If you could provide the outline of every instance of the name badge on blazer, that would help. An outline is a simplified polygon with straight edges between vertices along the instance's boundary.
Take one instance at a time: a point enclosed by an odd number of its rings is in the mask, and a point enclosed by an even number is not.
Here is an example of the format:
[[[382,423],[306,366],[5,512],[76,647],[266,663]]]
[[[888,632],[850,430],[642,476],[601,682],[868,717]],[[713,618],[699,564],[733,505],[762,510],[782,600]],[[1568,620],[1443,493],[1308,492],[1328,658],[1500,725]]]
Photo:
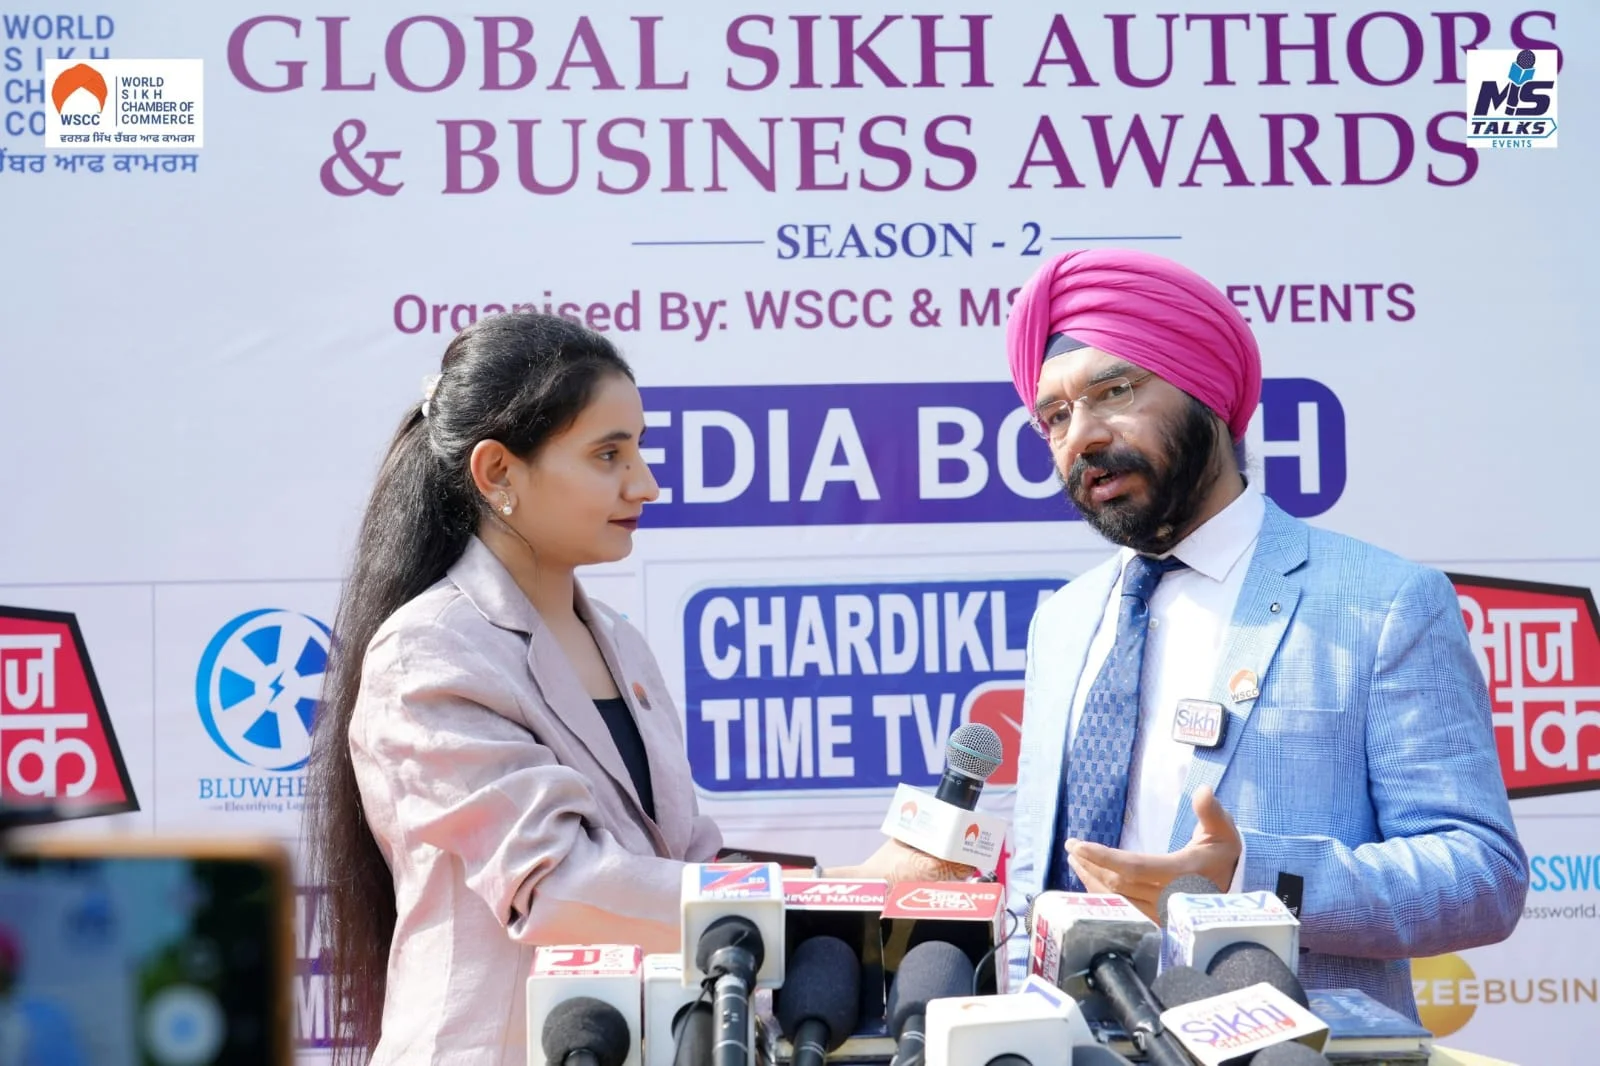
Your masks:
[[[1173,722],[1172,739],[1177,742],[1203,748],[1215,748],[1221,743],[1224,735],[1227,715],[1222,705],[1216,702],[1194,699],[1183,699],[1178,702]]]

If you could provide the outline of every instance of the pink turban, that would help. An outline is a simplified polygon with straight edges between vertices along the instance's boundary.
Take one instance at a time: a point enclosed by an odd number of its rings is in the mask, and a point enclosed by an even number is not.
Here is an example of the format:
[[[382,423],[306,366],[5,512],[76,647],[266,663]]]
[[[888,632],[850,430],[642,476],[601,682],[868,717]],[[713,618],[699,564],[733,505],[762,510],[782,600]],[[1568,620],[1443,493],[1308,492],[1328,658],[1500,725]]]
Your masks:
[[[1036,403],[1037,385],[1048,340],[1058,332],[1157,374],[1205,404],[1225,420],[1235,441],[1242,439],[1259,399],[1261,387],[1260,353],[1251,331],[1236,307],[1215,286],[1187,268],[1155,254],[1123,249],[1095,249],[1068,252],[1044,264],[1018,292],[1008,321],[1007,342],[1012,378],[1023,405],[1032,411]]]

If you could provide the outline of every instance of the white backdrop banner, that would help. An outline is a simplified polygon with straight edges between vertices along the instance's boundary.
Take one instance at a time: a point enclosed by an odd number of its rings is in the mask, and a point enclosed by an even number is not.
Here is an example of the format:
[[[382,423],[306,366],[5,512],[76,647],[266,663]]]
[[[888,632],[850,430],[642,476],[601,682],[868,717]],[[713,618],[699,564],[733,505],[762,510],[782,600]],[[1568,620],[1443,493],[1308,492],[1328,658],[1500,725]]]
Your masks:
[[[1591,456],[1600,268],[1576,236],[1595,227],[1594,64],[1561,62],[1563,49],[1600,39],[1600,10],[1590,3],[1326,4],[1316,13],[1215,3],[956,4],[932,0],[903,13],[838,2],[524,8],[334,0],[320,6],[111,0],[94,8],[34,6],[0,11],[0,207],[6,251],[0,322],[7,402],[0,424],[0,605],[76,616],[140,808],[66,830],[297,834],[310,726],[341,576],[381,450],[455,331],[482,316],[536,306],[583,321],[619,342],[643,386],[661,501],[649,508],[632,558],[586,575],[587,586],[647,633],[684,716],[694,780],[731,841],[852,861],[868,849],[895,783],[932,784],[949,730],[970,719],[997,727],[1008,757],[984,803],[1004,811],[1015,772],[1026,625],[1039,599],[1108,553],[1070,510],[1010,388],[1002,340],[1011,294],[1046,257],[1075,247],[1134,246],[1174,257],[1215,281],[1254,326],[1266,361],[1262,404],[1247,436],[1254,478],[1289,512],[1451,572],[1494,695],[1501,762],[1535,875],[1526,918],[1510,941],[1417,965],[1424,1020],[1451,1043],[1522,1062],[1582,1061],[1600,1036],[1600,801],[1600,550]],[[309,1059],[324,1055],[329,1013],[313,895],[300,911],[299,1038]],[[0,769],[31,733],[0,730]]]

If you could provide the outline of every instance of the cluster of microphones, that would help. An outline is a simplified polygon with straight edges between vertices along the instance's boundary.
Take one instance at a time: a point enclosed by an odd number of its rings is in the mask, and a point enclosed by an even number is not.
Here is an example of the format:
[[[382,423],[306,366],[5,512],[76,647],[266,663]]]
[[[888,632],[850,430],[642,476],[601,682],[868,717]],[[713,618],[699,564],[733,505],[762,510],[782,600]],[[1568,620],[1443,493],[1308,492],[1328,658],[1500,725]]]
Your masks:
[[[1179,878],[1161,897],[1159,926],[1120,896],[1049,891],[1034,897],[1025,916],[1007,915],[1003,887],[990,881],[915,883],[826,879],[768,862],[721,862],[686,866],[682,889],[682,941],[676,955],[645,955],[636,946],[592,945],[538,948],[527,988],[530,1066],[823,1066],[824,1062],[887,1063],[897,1066],[1110,1066],[1143,1060],[1157,1066],[1309,1066],[1322,1063],[1329,1028],[1311,1013],[1295,970],[1299,949],[1298,919],[1271,893],[1226,894],[1202,877]],[[982,727],[966,726],[952,734],[947,763],[959,780],[916,798],[919,816],[932,804],[972,812],[983,781],[998,763],[998,739]],[[1008,979],[1004,945],[1014,936],[1028,945],[1028,973],[1019,986]],[[974,841],[958,831],[947,834],[952,861]],[[942,834],[961,819],[942,809],[932,819]],[[899,793],[885,829],[908,819]]]

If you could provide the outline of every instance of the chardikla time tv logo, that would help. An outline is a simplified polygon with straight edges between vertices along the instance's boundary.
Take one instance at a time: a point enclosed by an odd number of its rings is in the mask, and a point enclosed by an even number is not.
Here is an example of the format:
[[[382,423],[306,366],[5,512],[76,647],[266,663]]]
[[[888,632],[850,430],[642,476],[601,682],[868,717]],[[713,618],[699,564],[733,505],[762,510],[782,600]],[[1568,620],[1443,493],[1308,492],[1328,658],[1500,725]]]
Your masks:
[[[1558,55],[1555,50],[1476,49],[1467,51],[1466,79],[1468,132],[1465,139],[1468,146],[1480,149],[1553,148],[1557,146],[1557,79]]]

